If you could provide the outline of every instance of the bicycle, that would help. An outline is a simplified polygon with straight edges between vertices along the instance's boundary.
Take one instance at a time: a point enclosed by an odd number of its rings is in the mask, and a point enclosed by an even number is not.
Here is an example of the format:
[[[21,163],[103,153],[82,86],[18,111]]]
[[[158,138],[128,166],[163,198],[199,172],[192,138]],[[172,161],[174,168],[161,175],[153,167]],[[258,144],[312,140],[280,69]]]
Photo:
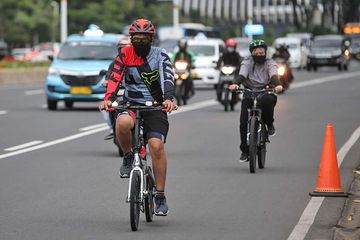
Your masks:
[[[274,89],[267,89],[258,90],[244,89],[237,89],[236,92],[239,93],[243,93],[244,97],[252,99],[253,101],[252,107],[248,111],[247,139],[247,144],[249,147],[249,166],[251,174],[256,172],[257,159],[260,170],[265,167],[266,153],[266,144],[270,142],[269,140],[268,133],[266,126],[261,119],[262,111],[260,108],[258,99],[267,94],[275,94]]]
[[[132,105],[127,103],[120,105],[114,102],[113,107],[120,111],[132,110],[135,114],[135,124],[133,136],[134,156],[134,162],[132,171],[130,172],[128,192],[126,202],[130,204],[130,223],[132,231],[137,231],[140,217],[140,211],[145,213],[146,222],[152,222],[154,213],[154,197],[156,188],[155,181],[151,167],[147,165],[146,152],[146,143],[143,136],[143,121],[140,113],[144,111],[151,111],[162,110],[163,106],[153,106],[153,102],[147,103],[144,105]]]

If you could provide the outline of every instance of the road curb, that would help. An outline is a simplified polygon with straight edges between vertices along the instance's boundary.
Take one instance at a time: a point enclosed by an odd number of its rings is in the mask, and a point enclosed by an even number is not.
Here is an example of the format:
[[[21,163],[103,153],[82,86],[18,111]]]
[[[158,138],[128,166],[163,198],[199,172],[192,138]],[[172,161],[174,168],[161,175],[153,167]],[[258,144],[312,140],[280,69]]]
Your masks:
[[[346,200],[344,207],[341,217],[335,229],[334,236],[333,240],[356,240],[360,239],[360,166],[354,171],[354,179],[351,184],[349,193],[352,195]]]

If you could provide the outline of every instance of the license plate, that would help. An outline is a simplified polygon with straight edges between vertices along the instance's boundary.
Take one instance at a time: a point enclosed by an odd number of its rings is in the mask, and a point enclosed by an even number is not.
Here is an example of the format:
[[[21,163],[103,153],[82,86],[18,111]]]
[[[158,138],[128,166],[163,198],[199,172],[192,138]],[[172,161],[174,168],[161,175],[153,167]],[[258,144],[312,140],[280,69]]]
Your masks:
[[[194,72],[191,74],[192,78],[198,78],[198,74],[195,72]]]
[[[70,94],[91,94],[92,92],[91,88],[89,87],[71,87],[70,90]]]

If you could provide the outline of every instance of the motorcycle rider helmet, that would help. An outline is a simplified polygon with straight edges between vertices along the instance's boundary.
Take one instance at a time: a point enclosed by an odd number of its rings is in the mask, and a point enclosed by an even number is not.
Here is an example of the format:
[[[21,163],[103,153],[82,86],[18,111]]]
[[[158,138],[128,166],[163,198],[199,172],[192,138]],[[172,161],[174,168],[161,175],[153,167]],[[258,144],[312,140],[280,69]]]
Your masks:
[[[266,53],[267,49],[267,46],[264,40],[256,39],[254,40],[252,40],[249,46],[249,50],[251,54],[255,48],[264,48]]]
[[[252,40],[249,47],[249,50],[253,59],[255,63],[262,64],[266,61],[266,57],[267,45],[266,45],[264,40]],[[262,48],[263,50],[264,51],[260,51],[260,49],[258,51],[254,51],[255,49],[259,49],[258,48]]]
[[[132,36],[136,34],[148,34],[153,37],[155,34],[155,28],[151,21],[150,21],[146,19],[137,19],[131,24],[129,28],[129,32],[130,36]]]
[[[230,39],[226,40],[226,44],[225,42],[226,47],[232,47],[236,48],[237,46],[237,41],[233,39]]]
[[[233,39],[228,39],[225,43],[227,52],[231,53],[235,52],[237,45],[237,41]]]
[[[180,51],[185,51],[187,48],[187,43],[186,39],[180,39],[178,42],[178,46]]]

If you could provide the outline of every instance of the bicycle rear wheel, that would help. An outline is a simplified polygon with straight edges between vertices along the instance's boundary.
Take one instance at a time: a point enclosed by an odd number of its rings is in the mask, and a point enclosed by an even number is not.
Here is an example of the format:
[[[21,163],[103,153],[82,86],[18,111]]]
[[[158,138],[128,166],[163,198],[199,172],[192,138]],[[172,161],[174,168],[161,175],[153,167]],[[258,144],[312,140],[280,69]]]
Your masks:
[[[255,173],[256,171],[257,151],[257,131],[256,133],[257,126],[257,122],[255,117],[252,117],[250,121],[250,125],[249,132],[250,130],[249,139],[249,163],[250,171],[251,173]]]
[[[261,135],[260,147],[258,149],[258,164],[260,169],[263,169],[265,167],[266,153],[266,130],[264,124],[262,124]]]
[[[144,207],[146,220],[147,222],[151,222],[153,221],[154,209],[154,191],[155,187],[154,180],[151,174],[152,174],[152,171],[150,167],[148,167],[148,173],[146,176],[146,181],[147,187],[146,185],[147,194],[144,198]]]
[[[130,222],[132,231],[137,231],[139,222],[140,214],[140,176],[138,171],[134,171],[132,176],[131,183],[131,188],[130,193],[131,191],[130,202]]]

